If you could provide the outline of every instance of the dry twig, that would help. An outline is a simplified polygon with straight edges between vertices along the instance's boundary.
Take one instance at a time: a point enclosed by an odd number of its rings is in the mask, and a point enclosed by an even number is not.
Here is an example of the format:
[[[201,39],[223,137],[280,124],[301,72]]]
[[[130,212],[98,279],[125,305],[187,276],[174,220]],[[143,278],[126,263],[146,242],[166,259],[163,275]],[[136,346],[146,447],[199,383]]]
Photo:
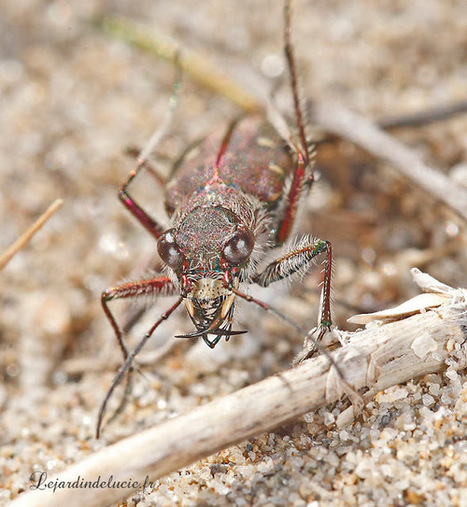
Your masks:
[[[440,171],[426,165],[414,151],[407,147],[365,118],[346,109],[329,104],[318,103],[314,105],[313,117],[315,121],[327,131],[349,140],[362,148],[376,157],[387,161],[402,174],[411,181],[448,206],[467,221],[467,191],[454,183]]]
[[[448,119],[467,112],[467,100],[463,100],[438,106],[428,109],[410,114],[394,116],[394,115],[381,118],[377,121],[378,126],[385,130],[408,127],[417,127]]]
[[[63,204],[63,199],[56,199],[46,210],[18,239],[0,255],[0,270],[10,261],[12,257],[26,245],[30,241],[33,236]]]
[[[76,481],[77,476],[93,482],[99,475],[103,481],[112,476],[115,481],[133,479],[142,486],[146,476],[151,481],[236,443],[274,428],[286,421],[335,401],[346,394],[346,389],[323,355],[200,407],[187,414],[179,416],[103,449],[60,474],[52,482],[57,484]],[[467,294],[465,290],[450,288],[413,269],[417,283],[429,292],[410,301],[398,308],[370,316],[357,316],[356,321],[370,323],[367,329],[350,334],[347,345],[332,353],[334,359],[345,373],[347,381],[357,389],[366,391],[367,399],[378,391],[421,375],[441,371],[448,363],[451,368],[462,369],[467,367],[466,327],[467,319]],[[12,503],[13,507],[44,505],[53,506],[106,505],[128,496],[137,488],[119,489],[72,489],[61,486],[54,492],[48,489],[26,493]]]
[[[228,98],[249,113],[257,113],[263,110],[263,106],[259,100],[217,69],[209,60],[198,53],[188,49],[173,39],[158,32],[154,29],[126,18],[117,16],[107,16],[103,22],[103,28],[107,33],[126,41],[156,56],[179,66],[181,70],[205,88]]]

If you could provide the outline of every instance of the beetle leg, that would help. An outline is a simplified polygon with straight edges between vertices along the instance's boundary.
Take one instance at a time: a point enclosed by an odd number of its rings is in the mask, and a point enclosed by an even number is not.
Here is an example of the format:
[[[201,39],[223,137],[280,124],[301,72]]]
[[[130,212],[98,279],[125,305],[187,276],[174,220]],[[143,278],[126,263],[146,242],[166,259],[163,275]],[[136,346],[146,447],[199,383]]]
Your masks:
[[[284,10],[284,16],[285,20],[284,27],[285,52],[288,65],[291,88],[293,97],[295,117],[297,124],[299,141],[301,146],[300,150],[304,158],[305,166],[309,168],[310,162],[310,149],[306,139],[305,125],[300,100],[298,82],[298,75],[296,70],[295,59],[291,37],[291,9],[290,0],[286,0]]]
[[[159,318],[131,352],[129,352],[121,337],[121,333],[117,324],[106,303],[112,299],[135,296],[145,294],[160,294],[163,288],[170,284],[173,289],[173,284],[166,276],[151,280],[144,280],[137,282],[121,285],[103,293],[102,299],[104,310],[116,332],[120,332],[117,336],[125,358],[125,360],[115,377],[99,409],[98,418],[96,428],[96,438],[99,438],[101,427],[107,404],[117,386],[121,381],[124,375],[131,370],[133,360],[142,349],[147,341],[162,322],[166,320],[178,307],[184,299],[180,296],[175,303],[165,312]],[[165,279],[169,281],[161,281]]]
[[[285,201],[285,206],[279,221],[279,226],[277,232],[277,243],[281,245],[288,237],[293,227],[299,202],[304,190],[309,189],[313,181],[313,172],[311,166],[311,151],[307,142],[302,109],[300,101],[298,81],[292,42],[291,41],[291,9],[290,0],[286,0],[284,10],[284,28],[285,52],[288,65],[293,99],[296,124],[298,131],[298,143],[291,141],[297,156],[297,163],[290,188]],[[262,272],[256,275],[254,281],[260,285],[266,286],[273,282],[290,276],[297,272],[306,272],[315,257],[323,252],[326,252],[319,321],[319,331],[318,340],[322,338],[326,330],[331,327],[331,287],[332,265],[332,248],[330,242],[311,238],[306,241],[302,242],[285,255],[269,264]]]
[[[331,313],[331,288],[332,266],[332,249],[331,244],[327,241],[306,237],[305,240],[300,242],[291,250],[278,259],[272,262],[261,272],[254,276],[253,281],[259,285],[265,287],[272,283],[288,277],[296,273],[302,274],[306,273],[317,256],[322,253],[326,252],[324,272],[321,296],[321,303],[319,319],[319,326],[321,329],[319,337],[320,339],[325,331],[330,328],[332,324]]]
[[[161,187],[165,186],[168,180],[158,172],[157,169],[146,160],[144,163],[144,167],[147,172],[152,176]],[[135,147],[128,147],[125,151],[125,153],[134,159],[138,160],[140,158],[142,151]]]
[[[114,331],[125,361],[129,354],[128,349],[123,339],[122,331],[111,311],[108,305],[109,301],[117,299],[123,299],[141,296],[162,295],[168,295],[175,294],[176,288],[170,278],[162,276],[152,279],[135,281],[112,287],[103,292],[101,296],[101,302],[105,313]]]
[[[165,227],[159,223],[146,213],[146,212],[134,199],[128,192],[128,187],[141,170],[144,168],[150,173],[161,186],[164,184],[162,179],[158,173],[147,163],[147,158],[154,147],[154,136],[159,133],[159,128],[152,137],[146,148],[142,152],[138,154],[136,167],[131,171],[126,180],[121,186],[119,190],[119,197],[123,204],[148,231],[157,239],[164,233]],[[152,150],[147,150],[149,145]]]
[[[300,199],[303,193],[304,183],[307,181],[306,172],[307,167],[302,152],[297,152],[298,162],[293,177],[289,192],[286,198],[286,205],[281,218],[277,232],[277,244],[282,244],[289,236],[294,224],[298,206]]]
[[[128,194],[127,189],[128,185],[137,174],[139,169],[137,166],[137,169],[133,170],[125,183],[120,187],[119,194],[120,199],[124,205],[146,229],[157,239],[162,236],[165,228],[146,213],[142,207]]]
[[[145,167],[159,183],[163,184],[162,178],[158,175],[156,171],[150,167],[147,161],[150,155],[155,149],[167,132],[172,122],[178,102],[178,93],[180,86],[180,68],[178,65],[178,54],[176,60],[177,77],[173,87],[172,95],[169,102],[169,106],[162,124],[153,134],[144,149],[138,154],[135,168],[131,171],[126,180],[121,186],[119,192],[119,197],[123,204],[150,233],[158,240],[165,230],[163,226],[147,214],[141,206],[132,198],[128,192],[129,185],[141,170]]]
[[[245,300],[253,303],[259,306],[264,310],[274,315],[278,318],[282,320],[295,329],[301,334],[305,336],[305,340],[310,342],[313,346],[308,352],[299,359],[300,362],[310,357],[316,349],[317,350],[321,351],[328,359],[330,363],[336,370],[341,378],[345,381],[344,376],[339,366],[324,346],[320,342],[324,334],[328,329],[327,327],[321,326],[317,329],[315,328],[308,332],[301,326],[289,317],[281,312],[271,305],[242,292],[237,289],[233,289],[233,293]],[[318,335],[316,337],[316,331],[318,331]]]
[[[280,218],[280,223],[277,233],[277,243],[282,244],[289,236],[292,230],[296,216],[298,205],[304,189],[309,189],[313,181],[313,172],[311,166],[311,150],[307,142],[302,109],[300,101],[298,81],[292,42],[291,41],[291,8],[290,1],[286,1],[284,9],[284,30],[285,52],[289,70],[290,81],[293,99],[296,124],[298,131],[298,138],[296,143],[291,137],[288,141],[292,146],[297,156],[297,163],[290,188],[285,201],[285,207]]]

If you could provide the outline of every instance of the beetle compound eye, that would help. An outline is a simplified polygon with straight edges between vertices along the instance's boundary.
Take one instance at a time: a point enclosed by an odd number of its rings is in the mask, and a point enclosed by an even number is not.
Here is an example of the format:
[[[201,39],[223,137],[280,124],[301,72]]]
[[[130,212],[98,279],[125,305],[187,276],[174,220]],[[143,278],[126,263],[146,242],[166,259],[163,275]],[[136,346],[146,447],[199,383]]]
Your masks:
[[[238,229],[224,247],[223,254],[225,259],[232,264],[239,265],[247,261],[253,249],[255,241],[255,238],[252,232],[248,229]]]
[[[158,252],[160,256],[164,263],[165,263],[174,270],[180,267],[184,260],[184,255],[175,241],[175,240],[170,230],[163,235],[159,239],[157,245]]]

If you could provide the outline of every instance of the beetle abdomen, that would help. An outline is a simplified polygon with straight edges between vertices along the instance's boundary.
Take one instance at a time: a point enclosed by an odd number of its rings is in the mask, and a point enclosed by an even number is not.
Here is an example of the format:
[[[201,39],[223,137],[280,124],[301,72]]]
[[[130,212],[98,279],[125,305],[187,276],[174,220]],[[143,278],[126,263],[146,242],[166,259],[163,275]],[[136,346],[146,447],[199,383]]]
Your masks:
[[[186,152],[182,158],[176,165],[171,179],[166,188],[166,208],[170,215],[182,205],[191,196],[202,191],[217,177],[228,187],[232,187],[256,198],[268,208],[272,208],[282,195],[286,176],[294,170],[294,161],[285,143],[270,125],[259,118],[251,117],[238,121],[233,128],[226,147],[222,145],[226,134],[224,131],[212,134]],[[220,163],[216,165],[221,149],[225,150]]]

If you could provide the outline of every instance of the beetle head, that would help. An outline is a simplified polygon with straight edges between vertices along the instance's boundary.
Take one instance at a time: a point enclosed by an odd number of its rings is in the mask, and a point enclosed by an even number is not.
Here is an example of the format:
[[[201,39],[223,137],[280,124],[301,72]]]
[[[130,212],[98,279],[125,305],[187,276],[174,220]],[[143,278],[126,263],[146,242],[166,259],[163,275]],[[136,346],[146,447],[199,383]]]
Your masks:
[[[255,237],[250,228],[243,224],[236,214],[221,206],[203,207],[193,209],[176,227],[165,232],[158,241],[158,251],[161,258],[176,274],[188,313],[197,330],[182,337],[196,337],[201,336],[212,349],[224,335],[227,341],[231,335],[245,332],[231,330],[235,301],[235,291],[245,276],[245,271],[255,244]],[[207,335],[215,335],[214,339],[210,340]]]

